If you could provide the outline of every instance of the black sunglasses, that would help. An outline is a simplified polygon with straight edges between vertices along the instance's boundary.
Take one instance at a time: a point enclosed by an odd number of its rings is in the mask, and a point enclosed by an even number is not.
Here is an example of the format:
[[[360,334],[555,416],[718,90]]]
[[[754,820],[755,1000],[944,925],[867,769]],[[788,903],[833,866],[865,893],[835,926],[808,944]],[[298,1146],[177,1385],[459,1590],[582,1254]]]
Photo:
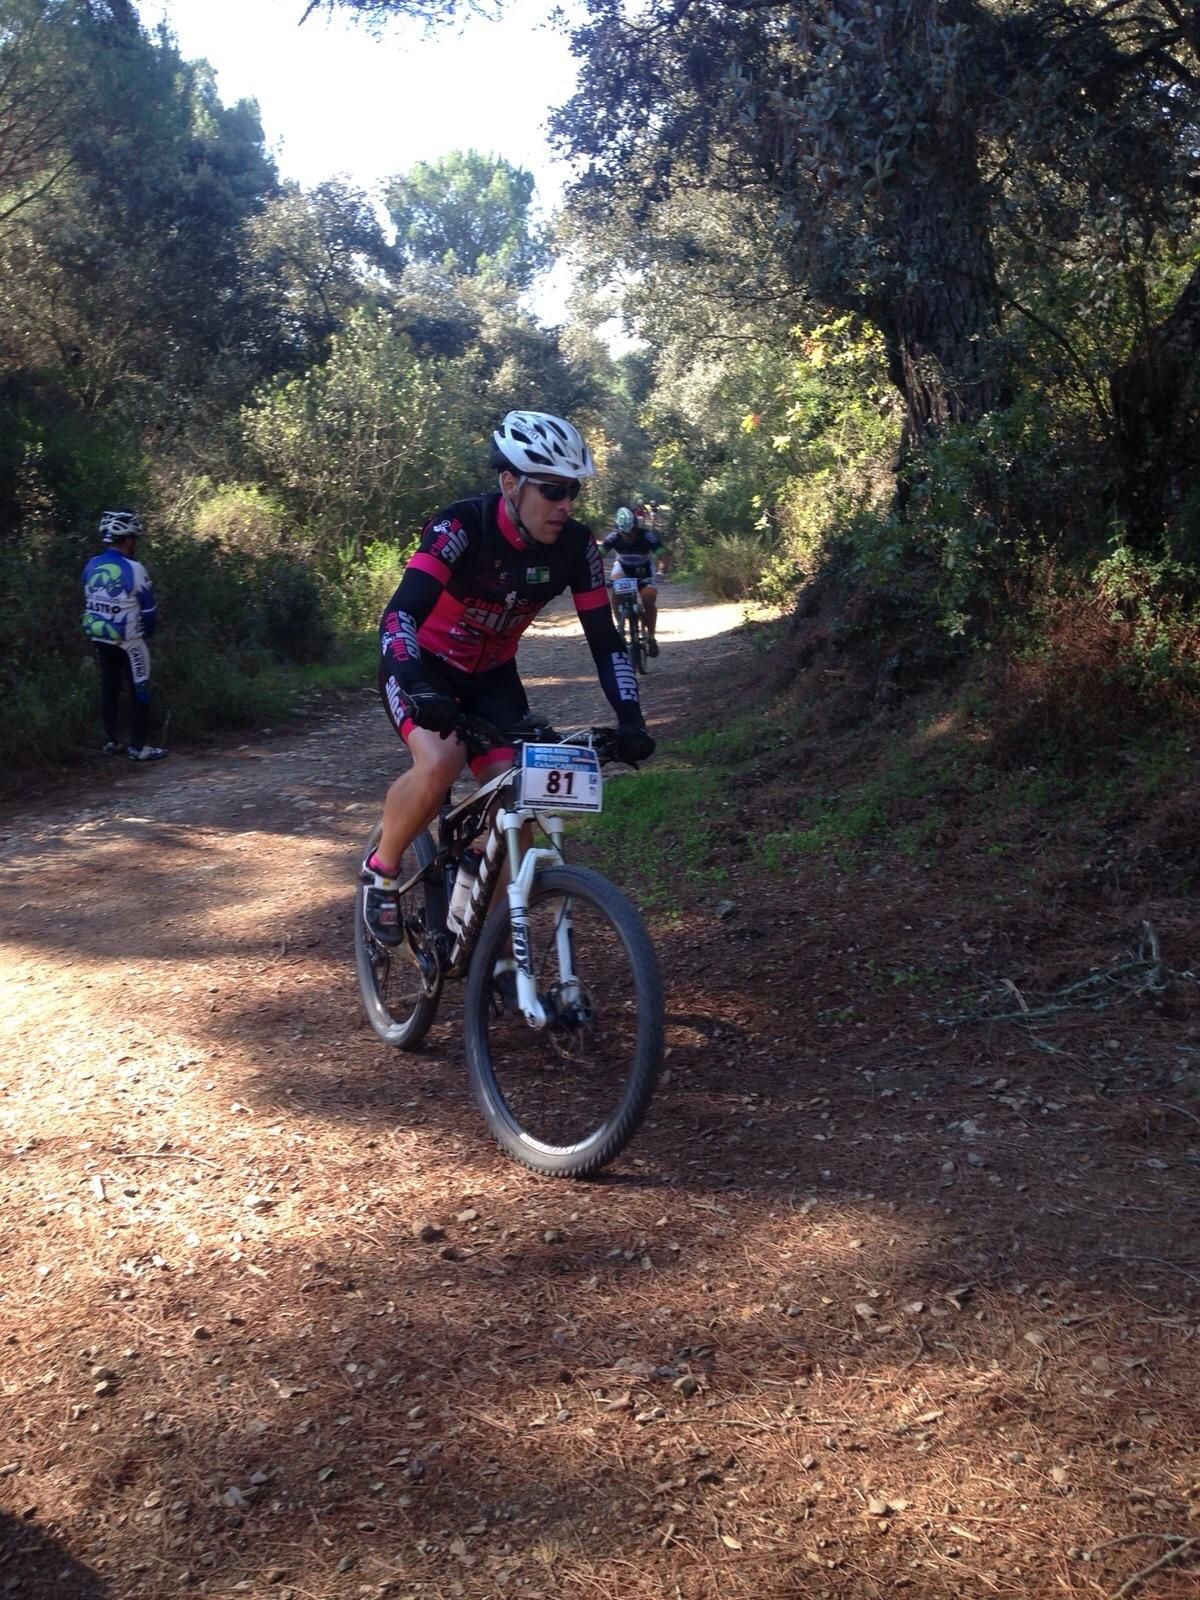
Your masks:
[[[567,499],[576,500],[579,496],[583,486],[580,480],[560,480],[547,482],[536,478],[526,477],[523,481],[534,486],[545,500],[552,503],[558,503]]]

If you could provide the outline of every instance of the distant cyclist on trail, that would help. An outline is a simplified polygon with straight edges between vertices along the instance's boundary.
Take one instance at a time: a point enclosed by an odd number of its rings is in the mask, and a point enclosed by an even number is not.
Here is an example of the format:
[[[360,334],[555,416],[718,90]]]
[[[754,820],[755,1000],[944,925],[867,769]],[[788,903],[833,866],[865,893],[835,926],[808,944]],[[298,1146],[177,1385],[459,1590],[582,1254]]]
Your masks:
[[[101,712],[106,739],[104,755],[126,754],[132,762],[152,762],[168,756],[168,749],[145,742],[149,711],[150,655],[147,642],[156,628],[156,603],[146,569],[134,556],[145,529],[141,518],[131,510],[112,510],[102,514],[98,528],[106,550],[90,559],[83,571],[84,614],[82,628],[95,647],[101,674]],[[121,690],[124,685],[130,693],[130,738],[128,748],[119,741],[118,722]]]
[[[614,530],[603,540],[604,549],[612,552],[614,558],[610,578],[628,577],[636,579],[646,618],[648,655],[656,658],[660,651],[656,640],[657,602],[656,574],[658,570],[667,571],[663,543],[646,524],[638,520],[629,508],[622,507],[615,513]],[[660,566],[656,569],[655,552],[663,552]]]
[[[413,765],[388,788],[379,843],[363,865],[364,917],[372,936],[383,944],[399,944],[403,936],[395,877],[405,850],[433,818],[468,756],[455,729],[461,713],[476,715],[506,732],[530,711],[514,658],[523,631],[552,599],[569,587],[605,694],[617,716],[620,759],[632,764],[649,758],[655,747],[639,706],[637,679],[613,623],[599,550],[589,528],[570,515],[585,480],[594,476],[593,459],[582,437],[568,421],[546,413],[513,410],[494,433],[490,463],[499,473],[499,490],[455,502],[429,521],[381,620],[380,690],[393,725],[408,747]],[[497,746],[469,762],[477,781],[484,783],[511,765],[513,750]]]

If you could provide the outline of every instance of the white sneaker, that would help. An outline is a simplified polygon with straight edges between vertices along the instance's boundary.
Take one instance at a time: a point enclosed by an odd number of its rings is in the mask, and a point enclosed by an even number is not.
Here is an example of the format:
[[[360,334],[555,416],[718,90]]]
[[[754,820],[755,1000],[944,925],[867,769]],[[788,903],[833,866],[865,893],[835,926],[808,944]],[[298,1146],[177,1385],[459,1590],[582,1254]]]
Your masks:
[[[149,762],[156,761],[166,758],[170,753],[167,748],[147,745],[138,748],[130,747],[127,752],[128,760],[138,762]]]

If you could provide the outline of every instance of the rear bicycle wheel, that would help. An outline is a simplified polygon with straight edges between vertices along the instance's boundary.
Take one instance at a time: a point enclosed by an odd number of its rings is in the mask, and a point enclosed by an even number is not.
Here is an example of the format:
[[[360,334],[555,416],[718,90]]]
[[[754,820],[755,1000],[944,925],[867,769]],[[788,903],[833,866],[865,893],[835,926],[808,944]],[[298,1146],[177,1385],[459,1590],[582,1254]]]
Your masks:
[[[383,945],[373,938],[364,922],[362,887],[356,893],[354,924],[356,969],[363,1006],[369,1023],[381,1040],[403,1050],[415,1050],[426,1036],[438,1010],[442,980],[441,969],[432,965],[429,974],[423,971],[407,942],[396,947]],[[418,939],[427,927],[425,884],[419,883],[400,897],[402,925],[412,928]],[[405,852],[396,875],[403,881],[435,860],[435,850],[428,832],[421,832]],[[380,831],[377,827],[367,845],[366,856],[376,847]]]
[[[590,869],[558,865],[536,873],[529,906],[530,957],[539,997],[550,1019],[545,1029],[533,1030],[493,980],[495,964],[507,956],[512,929],[506,904],[488,919],[470,968],[464,1010],[466,1052],[473,1093],[492,1134],[507,1153],[534,1170],[552,1176],[586,1178],[613,1160],[632,1139],[651,1101],[662,1060],[664,1015],[662,984],[654,948],[636,909],[616,888]],[[569,943],[571,971],[564,977],[559,952]]]

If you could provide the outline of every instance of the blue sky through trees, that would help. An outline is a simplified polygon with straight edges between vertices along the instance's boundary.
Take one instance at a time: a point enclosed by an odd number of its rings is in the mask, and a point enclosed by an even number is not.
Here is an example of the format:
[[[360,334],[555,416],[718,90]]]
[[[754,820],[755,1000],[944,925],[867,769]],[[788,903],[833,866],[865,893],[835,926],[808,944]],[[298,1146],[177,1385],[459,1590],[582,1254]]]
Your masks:
[[[460,25],[427,31],[411,20],[394,20],[376,36],[344,15],[314,13],[299,27],[306,0],[138,0],[145,26],[166,22],[186,59],[206,58],[216,71],[221,100],[253,99],[259,103],[266,138],[283,176],[309,187],[341,175],[371,192],[386,178],[459,148],[497,155],[534,172],[540,208],[547,214],[559,204],[568,169],[551,158],[543,127],[550,110],[571,95],[576,73],[564,37],[539,24],[549,8],[537,0],[512,0],[500,22],[475,17]],[[538,316],[560,321],[566,277],[560,269],[530,299]]]

